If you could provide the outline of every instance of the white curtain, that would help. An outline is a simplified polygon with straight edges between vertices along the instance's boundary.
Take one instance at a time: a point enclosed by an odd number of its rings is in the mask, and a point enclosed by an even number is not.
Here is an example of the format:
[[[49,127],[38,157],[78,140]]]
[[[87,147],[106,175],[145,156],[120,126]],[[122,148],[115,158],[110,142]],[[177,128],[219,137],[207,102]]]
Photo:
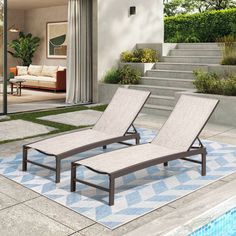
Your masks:
[[[68,57],[67,62],[67,95],[66,102],[73,104],[91,102],[92,98],[92,0],[69,0],[68,13],[68,49],[67,53]]]

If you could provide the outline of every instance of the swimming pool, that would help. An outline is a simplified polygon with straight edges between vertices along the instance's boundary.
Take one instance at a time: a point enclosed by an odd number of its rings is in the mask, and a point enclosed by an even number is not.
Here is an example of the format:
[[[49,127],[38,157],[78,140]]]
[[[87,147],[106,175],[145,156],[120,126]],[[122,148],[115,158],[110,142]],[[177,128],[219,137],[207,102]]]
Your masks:
[[[233,208],[233,209],[227,212],[223,215],[212,221],[206,225],[198,229],[194,232],[189,235],[192,236],[236,236],[236,208]]]
[[[194,218],[182,225],[169,232],[164,236],[236,236],[236,196],[233,197],[221,203],[202,214]]]

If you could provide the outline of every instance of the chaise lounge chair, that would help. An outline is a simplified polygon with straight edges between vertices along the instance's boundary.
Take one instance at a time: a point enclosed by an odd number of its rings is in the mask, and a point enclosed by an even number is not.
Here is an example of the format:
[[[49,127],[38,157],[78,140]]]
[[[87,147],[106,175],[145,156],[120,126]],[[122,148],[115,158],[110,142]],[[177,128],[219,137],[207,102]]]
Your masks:
[[[174,110],[164,125],[155,139],[151,143],[123,149],[95,156],[91,158],[74,162],[72,163],[71,178],[71,190],[72,192],[76,191],[76,182],[77,182],[109,192],[109,205],[114,205],[115,179],[133,172],[156,165],[163,163],[166,167],[169,161],[177,159],[183,159],[183,160],[201,164],[202,168],[201,174],[206,176],[206,150],[199,138],[200,133],[206,124],[217,105],[219,100],[201,98],[193,96],[189,96],[183,95],[179,100]],[[76,175],[76,170],[78,166],[83,166],[97,173],[107,175],[109,176],[109,188],[102,187],[82,180],[79,180]],[[188,157],[193,156],[201,154],[201,160],[191,159]],[[199,145],[194,144],[198,140]]]
[[[105,149],[107,145],[114,143],[122,143],[127,145],[131,145],[123,141],[132,140],[132,139],[136,140],[136,144],[139,144],[140,136],[133,125],[133,123],[150,95],[150,92],[119,88],[104,113],[92,129],[81,130],[36,142],[29,144],[23,145],[23,157],[22,170],[27,172],[27,162],[56,172],[56,183],[60,183],[61,160],[82,152],[99,147],[103,147]],[[54,156],[56,160],[56,166],[55,168],[38,163],[28,159],[28,149],[34,149],[41,153],[45,154],[49,156]],[[134,131],[128,132],[132,125]]]

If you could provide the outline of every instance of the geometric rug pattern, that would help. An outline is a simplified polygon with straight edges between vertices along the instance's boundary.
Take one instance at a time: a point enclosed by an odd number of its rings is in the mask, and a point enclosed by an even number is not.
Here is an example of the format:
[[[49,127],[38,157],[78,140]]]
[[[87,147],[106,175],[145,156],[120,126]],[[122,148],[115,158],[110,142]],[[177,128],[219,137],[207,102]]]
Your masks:
[[[124,146],[119,144],[110,145],[106,151],[99,148],[77,155],[62,162],[61,184],[54,184],[54,172],[32,165],[28,164],[28,172],[21,172],[22,154],[20,153],[8,158],[0,159],[0,174],[52,200],[69,208],[76,212],[101,224],[110,229],[114,229],[128,222],[133,220],[182,197],[228,175],[236,172],[236,147],[232,145],[222,144],[215,142],[206,140],[202,142],[206,145],[208,153],[207,158],[207,176],[202,177],[200,173],[200,165],[180,160],[170,162],[168,168],[161,165],[151,167],[125,176],[117,179],[116,184],[115,205],[111,207],[107,205],[108,199],[108,194],[100,190],[78,183],[76,193],[70,193],[70,165],[71,161],[81,159],[120,148],[124,148]],[[78,175],[80,179],[85,179],[96,184],[107,186],[108,182],[107,176],[97,174],[83,167],[78,168]],[[53,158],[46,156],[34,151],[30,151],[29,159],[45,164],[53,166],[55,163]],[[155,131],[144,129],[138,129],[142,138],[141,142],[146,143],[152,140],[155,135]]]

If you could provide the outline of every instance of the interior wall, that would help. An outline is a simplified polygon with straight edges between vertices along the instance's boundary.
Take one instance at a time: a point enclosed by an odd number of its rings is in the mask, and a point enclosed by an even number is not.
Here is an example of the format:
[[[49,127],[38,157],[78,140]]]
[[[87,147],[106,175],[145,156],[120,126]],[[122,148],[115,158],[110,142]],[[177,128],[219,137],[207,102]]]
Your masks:
[[[99,57],[98,66],[98,79],[101,79],[108,70],[118,62],[120,54],[123,51],[133,49],[137,43],[163,43],[164,39],[164,30],[163,7],[163,0],[112,0],[106,1],[102,0],[98,0],[98,59]],[[129,11],[130,6],[136,6],[136,15],[130,16]]]
[[[22,10],[8,10],[8,29],[13,26],[21,31],[24,31],[24,11]],[[13,67],[19,65],[19,64],[18,60],[14,58],[9,54],[8,55],[8,67]],[[10,42],[14,39],[18,38],[18,33],[13,33],[8,31],[8,42]]]
[[[60,6],[34,9],[25,11],[25,32],[28,33],[32,33],[34,37],[35,36],[39,37],[41,39],[39,48],[37,51],[33,60],[33,64],[48,65],[55,65],[66,66],[66,59],[48,59],[47,57],[46,32],[46,26],[48,22],[50,22],[67,21],[68,17],[68,9],[67,5],[63,6]]]

